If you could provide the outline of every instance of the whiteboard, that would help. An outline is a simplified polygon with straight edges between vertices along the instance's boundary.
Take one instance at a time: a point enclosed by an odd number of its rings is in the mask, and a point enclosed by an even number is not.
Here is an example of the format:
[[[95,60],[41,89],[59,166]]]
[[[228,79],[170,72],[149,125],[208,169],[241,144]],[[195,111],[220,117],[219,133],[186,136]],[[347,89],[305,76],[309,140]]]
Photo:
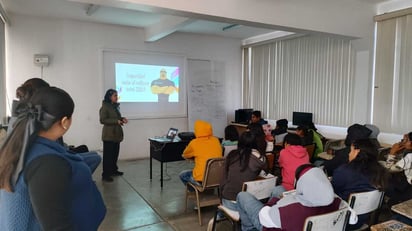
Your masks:
[[[188,81],[188,126],[190,131],[194,131],[193,127],[195,120],[204,120],[212,124],[214,136],[224,137],[224,130],[227,125],[226,105],[225,96],[225,63],[207,60],[188,59],[187,71]]]

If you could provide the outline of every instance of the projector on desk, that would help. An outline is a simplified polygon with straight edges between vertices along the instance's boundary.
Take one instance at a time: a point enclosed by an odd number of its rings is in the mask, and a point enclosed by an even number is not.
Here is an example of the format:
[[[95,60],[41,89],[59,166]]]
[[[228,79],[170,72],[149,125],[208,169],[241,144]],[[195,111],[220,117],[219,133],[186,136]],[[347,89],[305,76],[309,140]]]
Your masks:
[[[189,141],[195,138],[195,134],[192,132],[180,132],[179,134],[178,132],[178,137],[183,141]]]

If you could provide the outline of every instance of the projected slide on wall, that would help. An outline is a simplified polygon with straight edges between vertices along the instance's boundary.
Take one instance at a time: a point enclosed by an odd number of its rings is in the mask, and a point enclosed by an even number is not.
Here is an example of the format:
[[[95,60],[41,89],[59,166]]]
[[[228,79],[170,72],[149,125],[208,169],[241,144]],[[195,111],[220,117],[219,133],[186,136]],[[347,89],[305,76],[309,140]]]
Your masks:
[[[115,63],[115,71],[116,87],[119,97],[119,102],[179,102],[179,67],[173,66],[145,65],[143,64]]]
[[[182,55],[176,54],[126,50],[106,49],[102,51],[102,67],[103,83],[101,92],[102,98],[106,90],[112,88],[118,91],[121,114],[130,119],[151,118],[160,118],[183,117],[187,117],[187,96],[185,70],[186,58]]]

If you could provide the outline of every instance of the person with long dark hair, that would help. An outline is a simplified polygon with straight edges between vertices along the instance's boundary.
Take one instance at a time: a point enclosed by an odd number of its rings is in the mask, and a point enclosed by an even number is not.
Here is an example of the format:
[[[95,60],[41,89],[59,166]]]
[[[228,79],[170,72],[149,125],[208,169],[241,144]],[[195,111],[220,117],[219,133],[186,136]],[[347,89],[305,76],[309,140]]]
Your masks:
[[[264,131],[262,125],[261,125],[257,123],[252,123],[247,126],[247,130],[251,132],[255,137],[255,141],[257,145],[257,150],[261,153],[266,153],[267,144]]]
[[[16,109],[17,120],[13,129],[0,150],[0,230],[97,230],[105,215],[106,209],[102,198],[92,178],[90,169],[80,156],[68,153],[66,148],[56,141],[67,132],[71,125],[74,108],[74,103],[69,94],[58,88],[46,87],[37,90],[29,100],[18,105]]]
[[[390,168],[391,174],[391,178],[390,183],[388,189],[385,194],[389,196],[388,206],[412,199],[412,132],[403,135],[401,142],[395,143],[392,147],[387,158],[386,164],[387,168]],[[411,224],[412,222],[408,222]]]
[[[238,131],[234,125],[228,125],[227,127],[226,125],[224,132],[225,136],[223,141],[222,142],[223,152],[225,157],[228,153],[237,148],[239,137]]]
[[[99,111],[100,119],[100,123],[103,124],[102,134],[103,148],[103,167],[102,180],[108,182],[112,182],[113,180],[112,176],[119,176],[123,175],[123,172],[119,171],[117,164],[120,148],[120,143],[123,139],[123,131],[122,126],[128,122],[126,118],[121,116],[120,109],[119,111],[118,95],[117,91],[113,89],[108,89],[105,94],[103,102],[101,107]]]
[[[222,197],[222,204],[228,208],[233,210],[237,210],[236,199],[237,194],[241,191],[243,182],[248,181],[255,180],[261,171],[266,168],[266,156],[258,151],[255,136],[249,131],[245,131],[240,137],[237,149],[230,152],[225,160],[225,169],[221,184],[220,185],[220,190]]]
[[[50,87],[49,83],[42,79],[38,78],[32,78],[25,81],[21,86],[16,89],[16,96],[18,100],[13,100],[12,111],[12,117],[10,118],[9,125],[7,130],[7,134],[10,134],[14,127],[16,119],[17,121],[16,109],[20,103],[28,102],[36,91],[43,88]],[[86,145],[81,145],[76,148],[72,148],[64,143],[62,136],[56,141],[63,145],[67,148],[69,153],[75,154],[79,154],[90,168],[93,173],[100,163],[101,162],[101,158],[97,152],[93,151],[89,151]]]
[[[387,170],[377,161],[378,151],[376,147],[369,139],[360,139],[352,142],[349,154],[349,162],[335,169],[333,175],[331,183],[334,189],[335,193],[345,200],[348,201],[350,194],[353,193],[371,191],[378,189],[383,191],[387,187],[388,179],[388,175]],[[348,227],[349,230],[356,229],[366,222],[369,216],[367,215],[360,215],[357,224]]]
[[[299,125],[296,130],[296,134],[300,137],[301,137],[302,141],[302,145],[304,146],[309,145],[314,143],[313,136],[313,132],[309,130],[309,128],[307,126],[303,125]]]
[[[19,100],[13,100],[12,105],[12,115],[8,124],[9,124],[8,131],[7,129],[7,134],[10,134],[12,130],[17,117],[15,110],[20,103],[28,101],[34,93],[36,91],[41,88],[48,87],[50,87],[49,82],[48,84],[45,80],[38,78],[32,78],[27,80],[24,83],[16,89],[16,98]]]

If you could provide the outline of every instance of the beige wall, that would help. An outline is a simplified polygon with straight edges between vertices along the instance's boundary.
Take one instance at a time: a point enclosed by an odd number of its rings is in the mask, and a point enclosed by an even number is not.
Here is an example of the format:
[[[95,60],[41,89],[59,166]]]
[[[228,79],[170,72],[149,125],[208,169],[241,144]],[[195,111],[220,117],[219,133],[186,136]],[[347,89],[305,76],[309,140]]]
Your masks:
[[[8,99],[14,99],[15,89],[28,78],[40,77],[41,69],[33,64],[33,54],[48,54],[51,58],[50,65],[43,70],[44,79],[51,84],[65,89],[74,99],[76,105],[73,124],[70,130],[65,136],[65,142],[76,145],[86,144],[92,149],[101,149],[101,126],[98,120],[98,113],[104,93],[102,78],[101,53],[102,48],[124,49],[140,51],[148,51],[184,54],[187,58],[223,61],[226,66],[226,93],[227,113],[233,117],[234,109],[240,107],[241,81],[241,56],[240,41],[226,38],[188,34],[174,34],[155,43],[145,43],[143,31],[137,28],[91,23],[69,20],[59,20],[11,14],[12,24],[8,27],[7,40],[7,77]],[[170,127],[175,127],[182,131],[188,131],[187,118],[175,118],[173,119],[158,119],[132,120],[125,128],[125,140],[121,146],[121,159],[148,157],[149,153],[148,138],[165,134]]]

